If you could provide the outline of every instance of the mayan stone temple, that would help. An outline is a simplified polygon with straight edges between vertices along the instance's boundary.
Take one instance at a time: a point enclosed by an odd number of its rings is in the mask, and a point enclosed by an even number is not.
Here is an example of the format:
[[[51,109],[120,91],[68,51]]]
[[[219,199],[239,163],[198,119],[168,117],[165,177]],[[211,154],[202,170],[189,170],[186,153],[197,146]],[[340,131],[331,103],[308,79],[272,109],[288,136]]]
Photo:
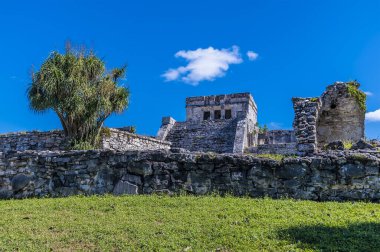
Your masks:
[[[181,148],[192,151],[210,151],[220,153],[241,153],[247,148],[257,145],[257,139],[258,133],[257,126],[257,107],[252,97],[249,93],[240,93],[236,94],[190,97],[186,99],[186,122],[176,122],[172,117],[164,117],[162,120],[162,125],[157,135],[158,139],[171,142],[173,148]]]

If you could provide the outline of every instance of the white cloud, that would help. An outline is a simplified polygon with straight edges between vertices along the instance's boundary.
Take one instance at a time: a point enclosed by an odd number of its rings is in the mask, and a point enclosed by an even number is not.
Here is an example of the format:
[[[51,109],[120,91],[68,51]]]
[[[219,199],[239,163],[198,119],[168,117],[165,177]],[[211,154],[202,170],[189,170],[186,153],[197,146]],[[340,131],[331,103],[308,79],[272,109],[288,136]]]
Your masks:
[[[178,51],[174,56],[178,58],[183,58],[188,61],[188,65],[168,70],[161,76],[167,81],[181,80],[192,85],[198,85],[200,82],[205,80],[212,81],[218,77],[223,77],[231,64],[239,64],[243,62],[239,52],[239,47],[233,46],[232,48],[224,49],[216,49],[212,47],[206,48],[199,48],[195,50],[190,50],[186,51],[184,50]]]
[[[373,96],[373,93],[368,91],[363,92],[368,96]]]
[[[380,109],[377,110],[372,112],[370,112],[366,113],[366,120],[372,122],[380,122]]]
[[[249,60],[252,61],[256,60],[258,57],[259,56],[258,53],[257,53],[253,51],[248,51],[247,54]]]

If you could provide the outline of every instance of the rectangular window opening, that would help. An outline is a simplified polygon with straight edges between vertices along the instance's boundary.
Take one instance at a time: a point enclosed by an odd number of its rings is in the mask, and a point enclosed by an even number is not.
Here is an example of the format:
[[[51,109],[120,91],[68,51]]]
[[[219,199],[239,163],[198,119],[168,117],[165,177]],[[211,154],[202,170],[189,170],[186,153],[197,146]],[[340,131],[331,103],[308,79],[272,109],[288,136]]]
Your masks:
[[[232,112],[229,108],[229,110],[225,110],[225,119],[231,119],[232,117]]]
[[[215,120],[220,119],[221,119],[221,110],[215,110],[214,113],[214,118]]]
[[[205,111],[203,116],[203,120],[209,120],[211,115],[212,114],[208,111]]]

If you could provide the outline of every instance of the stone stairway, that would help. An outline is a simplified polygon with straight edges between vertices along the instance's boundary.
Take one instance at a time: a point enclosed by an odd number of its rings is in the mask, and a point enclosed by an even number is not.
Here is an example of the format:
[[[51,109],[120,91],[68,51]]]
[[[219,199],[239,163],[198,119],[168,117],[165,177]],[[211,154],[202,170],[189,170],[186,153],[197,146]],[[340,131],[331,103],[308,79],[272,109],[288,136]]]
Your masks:
[[[183,122],[176,122],[165,140],[172,142],[172,148],[183,148],[192,151],[198,151],[207,152],[207,151],[219,153],[229,153],[233,152],[233,149],[237,124],[237,119],[231,120],[212,120],[202,121],[201,123]]]

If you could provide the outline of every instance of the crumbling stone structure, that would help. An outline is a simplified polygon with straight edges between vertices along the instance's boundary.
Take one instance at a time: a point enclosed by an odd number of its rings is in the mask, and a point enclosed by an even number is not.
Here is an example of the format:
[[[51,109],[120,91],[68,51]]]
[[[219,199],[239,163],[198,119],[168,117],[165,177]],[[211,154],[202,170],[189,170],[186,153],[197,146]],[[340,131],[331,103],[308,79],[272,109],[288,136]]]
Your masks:
[[[293,105],[295,113],[295,117],[293,125],[297,142],[297,149],[302,155],[313,153],[322,148],[327,144],[338,140],[343,141],[350,141],[354,143],[365,137],[364,136],[365,104],[365,94],[359,90],[359,84],[355,82],[337,82],[332,85],[328,86],[326,90],[320,97],[310,98],[293,98]]]
[[[164,117],[162,121],[162,125],[157,134],[157,139],[168,141],[172,143],[172,147],[186,149],[192,151],[197,151],[223,153],[242,153],[248,147],[257,145],[257,137],[258,133],[257,126],[257,107],[252,97],[249,93],[238,93],[238,94],[192,97],[186,99],[186,122],[176,122],[172,117]]]

